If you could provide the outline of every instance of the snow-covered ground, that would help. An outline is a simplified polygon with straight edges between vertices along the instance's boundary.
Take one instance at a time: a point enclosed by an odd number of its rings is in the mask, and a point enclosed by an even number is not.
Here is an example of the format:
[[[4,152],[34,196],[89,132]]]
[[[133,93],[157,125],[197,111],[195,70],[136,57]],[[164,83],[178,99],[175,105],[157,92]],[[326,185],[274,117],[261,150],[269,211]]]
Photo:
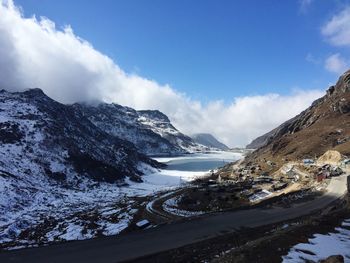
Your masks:
[[[195,178],[204,176],[208,174],[210,169],[191,170],[170,170],[164,169],[160,170],[150,169],[148,167],[144,167],[143,170],[146,175],[142,178],[144,182],[135,184],[134,182],[128,189],[131,191],[136,190],[135,194],[139,193],[150,194],[154,192],[167,190],[173,188],[179,187],[183,184],[190,181],[195,179]],[[197,159],[199,165],[201,165],[201,162],[205,163],[206,161],[217,160],[223,160],[226,162],[231,162],[242,158],[242,154],[238,153],[228,152],[220,152],[216,151],[216,152],[207,153],[203,154],[191,154],[182,156],[172,157],[167,157],[153,158],[162,163],[168,164],[174,161],[181,161],[184,165],[187,161],[190,162]]]
[[[87,183],[91,185],[82,190],[78,189],[65,188],[58,185],[51,185],[43,183],[31,192],[28,191],[28,196],[20,195],[21,199],[14,199],[9,192],[9,197],[8,201],[2,199],[2,204],[0,218],[0,247],[18,248],[30,245],[44,244],[52,241],[85,239],[101,235],[108,235],[117,234],[128,226],[134,215],[137,211],[139,204],[131,197],[134,195],[125,188],[119,188],[115,185],[104,183],[93,185],[88,180]],[[17,202],[18,209],[10,202]],[[8,207],[12,209],[5,209]]]
[[[153,170],[147,174],[142,177],[143,181],[142,183],[138,183],[130,182],[130,186],[120,189],[129,196],[140,196],[149,195],[153,194],[157,192],[169,190],[179,187],[185,183],[190,181],[198,177],[206,175],[209,171],[199,172],[184,171],[164,170]]]
[[[295,245],[283,259],[283,263],[308,262],[317,262],[328,257],[332,255],[343,255],[345,263],[350,263],[350,219],[346,219],[342,224],[342,226],[335,228],[335,231],[327,234],[315,234],[314,237],[309,239],[307,243],[302,243]]]
[[[153,195],[159,192],[181,187],[183,184],[200,176],[204,176],[209,171],[192,172],[194,171],[157,170],[144,164],[139,167],[144,171],[143,182],[139,183],[128,181],[126,186],[119,186],[107,183],[98,183],[86,178],[81,181],[80,188],[75,189],[65,187],[59,184],[53,184],[41,178],[32,178],[30,182],[16,178],[0,177],[0,211],[0,247],[6,247],[10,249],[44,244],[54,241],[87,239],[102,235],[110,235],[117,234],[127,227],[140,207],[147,205],[134,197],[145,197]],[[211,155],[232,160],[239,158],[237,154],[222,152],[218,152],[203,156],[197,154],[195,158],[207,158]],[[167,161],[186,157],[181,157],[167,158]],[[27,185],[32,185],[31,189],[26,189]],[[17,202],[17,206],[12,203]]]
[[[183,196],[175,196],[165,201],[162,206],[163,210],[171,214],[182,217],[189,217],[198,216],[204,214],[204,212],[200,211],[193,211],[183,210],[178,208],[178,203],[182,197]]]

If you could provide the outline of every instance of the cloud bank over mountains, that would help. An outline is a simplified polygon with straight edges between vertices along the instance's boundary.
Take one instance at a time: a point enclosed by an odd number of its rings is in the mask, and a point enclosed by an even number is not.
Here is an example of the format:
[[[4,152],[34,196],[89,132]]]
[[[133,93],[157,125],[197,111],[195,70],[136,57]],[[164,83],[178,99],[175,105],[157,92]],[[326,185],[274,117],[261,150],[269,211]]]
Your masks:
[[[347,6],[331,17],[321,28],[321,32],[327,42],[333,46],[338,47],[350,47],[350,6]],[[338,74],[344,73],[343,72],[350,67],[349,59],[344,57],[340,53],[336,53],[329,56],[325,61],[325,68],[329,71]]]
[[[71,103],[79,101],[98,101],[113,102],[139,109],[157,109],[167,114],[173,123],[183,132],[189,134],[203,132],[209,132],[230,146],[243,146],[256,137],[274,128],[284,121],[294,116],[310,105],[317,98],[323,95],[323,91],[317,90],[302,91],[298,90],[289,95],[269,94],[233,98],[231,103],[227,105],[220,101],[214,101],[204,104],[181,93],[168,85],[161,85],[153,80],[123,71],[117,64],[108,57],[94,48],[90,43],[74,34],[73,30],[69,25],[61,30],[56,28],[55,24],[47,18],[24,17],[19,8],[10,0],[0,0],[0,87],[13,91],[18,91],[30,88],[41,88],[49,96],[63,103]]]

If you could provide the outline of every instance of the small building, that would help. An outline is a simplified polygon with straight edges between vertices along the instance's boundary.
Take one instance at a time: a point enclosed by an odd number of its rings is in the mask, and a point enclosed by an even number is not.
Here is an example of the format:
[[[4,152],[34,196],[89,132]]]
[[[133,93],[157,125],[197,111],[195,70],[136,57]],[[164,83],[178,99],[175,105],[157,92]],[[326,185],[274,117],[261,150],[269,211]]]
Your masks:
[[[259,177],[269,177],[269,173],[267,172],[262,172]]]
[[[265,176],[261,176],[257,177],[255,180],[254,178],[253,184],[271,184],[273,180],[273,178]]]
[[[136,225],[137,227],[142,229],[147,227],[150,226],[150,222],[148,220],[144,219],[145,220],[142,220],[136,223]]]
[[[317,173],[316,179],[317,177],[317,182],[321,182],[328,177],[327,176],[325,173],[319,173],[318,175]]]
[[[314,160],[312,159],[303,159],[303,164],[306,165],[310,165],[314,164]]]
[[[299,176],[295,171],[293,167],[292,169],[291,169],[286,172],[287,178],[287,179],[297,181],[299,180]]]
[[[337,167],[332,167],[330,170],[330,176],[341,176],[339,175],[343,174],[343,170],[341,168]]]

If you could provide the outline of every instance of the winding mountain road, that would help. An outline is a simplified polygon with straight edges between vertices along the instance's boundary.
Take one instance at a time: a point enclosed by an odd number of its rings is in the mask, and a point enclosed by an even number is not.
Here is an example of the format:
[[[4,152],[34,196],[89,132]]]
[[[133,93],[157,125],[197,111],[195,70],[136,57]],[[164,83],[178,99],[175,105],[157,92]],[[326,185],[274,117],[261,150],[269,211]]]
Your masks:
[[[327,193],[320,197],[313,200],[297,204],[289,208],[255,209],[221,213],[199,217],[195,219],[161,226],[154,228],[122,235],[106,237],[88,240],[68,242],[50,246],[10,251],[0,253],[0,262],[15,262],[38,263],[43,262],[47,263],[66,262],[82,262],[86,263],[93,262],[118,262],[135,259],[144,256],[180,247],[218,236],[223,233],[232,232],[242,227],[256,227],[279,222],[291,219],[308,214],[325,207],[345,194],[347,190],[346,181],[347,176],[343,176],[332,178],[330,183],[327,188]]]

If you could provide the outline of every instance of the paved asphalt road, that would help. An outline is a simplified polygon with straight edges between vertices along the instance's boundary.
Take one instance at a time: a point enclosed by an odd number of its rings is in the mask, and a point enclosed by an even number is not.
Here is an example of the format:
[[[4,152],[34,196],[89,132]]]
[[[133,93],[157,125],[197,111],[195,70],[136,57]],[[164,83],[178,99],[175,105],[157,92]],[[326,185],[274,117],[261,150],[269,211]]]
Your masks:
[[[221,234],[233,231],[241,227],[255,227],[279,222],[308,214],[312,212],[323,208],[341,196],[346,192],[346,175],[341,177],[333,178],[329,185],[327,194],[314,200],[295,205],[290,208],[255,209],[221,213],[202,217],[192,220],[165,225],[150,229],[117,236],[113,236],[81,241],[75,241],[44,247],[9,251],[0,253],[0,262],[22,262],[31,263],[82,262],[86,263],[93,262],[97,262],[101,263],[108,262],[117,262],[129,260],[183,246],[217,236]]]

